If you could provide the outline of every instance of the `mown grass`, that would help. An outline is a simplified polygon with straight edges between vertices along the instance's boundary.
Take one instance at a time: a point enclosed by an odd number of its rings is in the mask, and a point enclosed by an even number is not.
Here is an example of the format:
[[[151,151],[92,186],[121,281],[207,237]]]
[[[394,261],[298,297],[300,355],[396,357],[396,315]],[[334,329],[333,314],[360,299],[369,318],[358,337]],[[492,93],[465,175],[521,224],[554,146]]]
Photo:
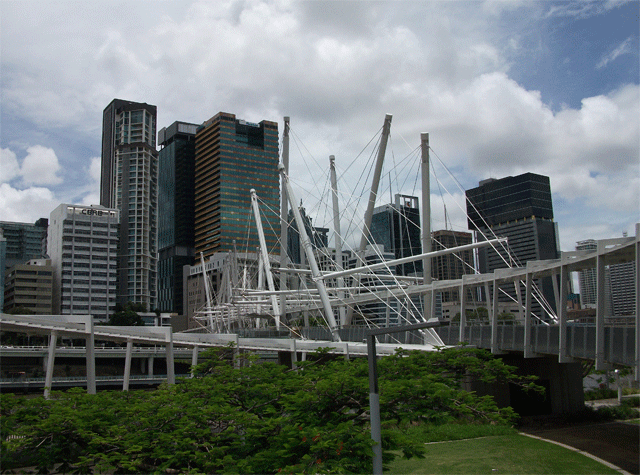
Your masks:
[[[551,443],[538,440],[520,434],[513,428],[502,426],[466,426],[446,425],[435,427],[421,427],[411,428],[411,433],[418,437],[424,437],[426,445],[426,456],[422,459],[417,458],[407,459],[399,458],[390,464],[386,473],[408,475],[437,474],[504,474],[508,473],[529,474],[618,474],[616,470],[611,469],[586,456]],[[431,442],[439,439],[445,442]]]

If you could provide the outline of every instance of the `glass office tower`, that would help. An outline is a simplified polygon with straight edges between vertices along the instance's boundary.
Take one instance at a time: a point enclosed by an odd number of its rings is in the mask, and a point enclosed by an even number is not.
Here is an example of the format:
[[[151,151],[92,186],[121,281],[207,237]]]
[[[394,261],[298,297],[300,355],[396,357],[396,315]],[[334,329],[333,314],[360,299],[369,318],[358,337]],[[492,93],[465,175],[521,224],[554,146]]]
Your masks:
[[[384,246],[385,251],[393,253],[396,259],[422,254],[420,211],[417,197],[397,194],[395,198],[395,203],[385,205],[375,208],[373,213],[370,232],[372,242]],[[396,266],[396,275],[421,275],[423,270],[421,260]]]
[[[556,225],[553,220],[552,196],[548,177],[531,173],[527,173],[519,176],[485,180],[481,182],[479,187],[466,191],[468,223],[470,230],[477,231],[479,241],[497,237],[508,237],[508,251],[483,247],[478,252],[480,273],[492,272],[496,269],[514,266],[523,266],[530,260],[558,259],[560,255]],[[536,284],[547,302],[555,312],[556,305],[551,276],[536,280]],[[546,318],[539,304],[534,302],[532,308],[533,313],[542,318]],[[506,289],[507,293],[514,297],[514,291]],[[501,300],[511,300],[503,294]]]
[[[192,266],[194,257],[194,232],[195,164],[195,136],[198,125],[182,122],[176,122],[158,132],[158,141],[161,148],[159,155],[158,203],[159,207],[158,244],[159,249],[158,272],[158,309],[164,312],[183,313],[183,265]]]
[[[278,144],[278,124],[270,121],[252,123],[237,119],[233,114],[220,112],[200,126],[196,134],[195,193],[195,251],[198,259],[202,251],[205,259],[217,252],[233,251],[236,240],[238,252],[255,252],[259,243],[252,211],[250,190],[254,188],[261,203],[262,221],[267,247],[270,253],[280,254],[276,238],[280,228],[279,209],[279,174],[277,168],[279,159]]]

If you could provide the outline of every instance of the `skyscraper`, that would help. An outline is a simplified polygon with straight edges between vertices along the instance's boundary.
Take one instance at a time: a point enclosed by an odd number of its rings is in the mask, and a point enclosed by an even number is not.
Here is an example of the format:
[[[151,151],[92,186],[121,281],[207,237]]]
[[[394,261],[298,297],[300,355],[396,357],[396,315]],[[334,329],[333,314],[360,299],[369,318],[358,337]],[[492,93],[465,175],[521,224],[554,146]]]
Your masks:
[[[116,208],[120,210],[120,224],[118,258],[117,301],[121,306],[129,302],[145,304],[150,311],[156,307],[157,297],[157,208],[158,154],[156,150],[156,106],[115,99],[105,109],[103,115],[102,154],[100,197],[100,204],[107,208]]]
[[[195,195],[195,245],[196,257],[202,252],[205,258],[212,256],[214,252],[232,251],[236,240],[238,252],[254,252],[259,243],[251,210],[251,188],[255,189],[261,205],[266,243],[269,252],[279,253],[275,231],[280,229],[279,209],[278,138],[278,123],[264,120],[256,124],[237,119],[233,114],[220,112],[199,127],[196,136]]]
[[[181,122],[175,122],[167,128],[162,128],[158,133],[158,141],[161,148],[159,155],[158,203],[159,207],[158,242],[159,253],[158,268],[158,310],[183,314],[183,266],[193,264],[194,254],[194,225],[195,150],[195,136],[198,125]]]
[[[388,204],[375,208],[373,213],[370,231],[371,239],[373,243],[384,246],[385,251],[393,253],[396,259],[422,254],[420,218],[420,211],[417,197],[395,194],[395,204]],[[396,275],[416,275],[422,273],[422,261],[416,261],[396,266]]]
[[[98,206],[88,206],[61,204],[50,214],[49,243],[48,247],[53,269],[53,312],[57,314],[91,314],[96,321],[105,323],[114,311],[116,300],[116,287],[119,211]]]
[[[496,269],[524,265],[531,260],[556,259],[560,257],[556,226],[553,220],[552,196],[548,177],[531,173],[526,173],[518,176],[480,181],[480,186],[466,191],[468,223],[470,229],[478,232],[478,240],[486,240],[496,237],[508,237],[508,252],[502,248],[480,248],[478,253],[480,273],[492,272]],[[535,281],[552,310],[556,310],[555,299],[551,276]],[[545,317],[539,304],[533,303],[532,312],[543,319]],[[514,297],[514,292],[510,289],[504,289]],[[503,295],[501,299],[510,299]]]

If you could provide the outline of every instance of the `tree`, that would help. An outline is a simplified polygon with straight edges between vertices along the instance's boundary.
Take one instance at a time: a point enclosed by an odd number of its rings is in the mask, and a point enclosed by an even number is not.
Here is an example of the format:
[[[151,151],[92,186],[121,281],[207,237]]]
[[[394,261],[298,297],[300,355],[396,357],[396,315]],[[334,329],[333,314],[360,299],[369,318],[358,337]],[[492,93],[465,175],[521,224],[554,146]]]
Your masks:
[[[137,312],[144,311],[144,306],[143,304],[136,304],[129,302],[123,307],[116,307],[114,314],[112,314],[108,322],[109,325],[122,326],[140,326],[144,325],[142,318]],[[141,307],[143,310],[140,310]]]
[[[52,399],[18,399],[11,395],[1,395],[2,467],[7,469],[33,465],[44,471],[59,463],[65,464],[57,471],[163,473],[170,471],[214,473],[362,473],[371,471],[372,447],[368,415],[368,368],[366,359],[329,358],[326,351],[321,351],[318,359],[299,363],[296,369],[258,360],[245,353],[234,356],[233,347],[210,352],[206,361],[196,368],[198,377],[170,386],[163,385],[156,391],[102,392],[88,396],[82,389],[55,394]],[[505,380],[533,389],[532,379],[515,376],[513,370],[484,350],[461,348],[428,353],[403,351],[380,360],[379,373],[383,430],[383,460],[386,464],[396,456],[392,451],[400,450],[407,456],[423,454],[425,446],[402,435],[398,428],[418,423],[511,423],[515,416],[511,409],[498,409],[493,399],[462,391],[460,385],[463,379],[473,377],[485,381]]]

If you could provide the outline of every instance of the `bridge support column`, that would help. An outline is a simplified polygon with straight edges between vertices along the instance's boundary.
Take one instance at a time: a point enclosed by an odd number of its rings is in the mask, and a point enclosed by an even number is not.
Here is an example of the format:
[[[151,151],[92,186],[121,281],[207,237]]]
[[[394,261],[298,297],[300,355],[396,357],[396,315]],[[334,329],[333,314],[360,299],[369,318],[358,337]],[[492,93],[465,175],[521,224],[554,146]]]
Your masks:
[[[596,314],[596,327],[595,370],[607,370],[611,369],[611,365],[605,362],[605,271],[605,260],[603,254],[605,247],[603,242],[598,242],[596,262],[596,285],[597,289]]]
[[[132,352],[133,342],[131,339],[127,339],[127,344],[126,351],[124,372],[123,383],[123,391],[128,391],[129,387],[131,368]]]
[[[172,327],[161,327],[165,330],[166,348],[166,355],[167,377],[167,384],[171,385],[175,384],[175,376],[174,359],[173,348]]]
[[[569,363],[575,360],[569,356],[567,322],[567,310],[568,288],[569,279],[568,266],[565,264],[560,267],[560,281],[559,296],[557,302],[557,309],[559,329],[558,356],[558,361],[561,363]]]
[[[582,383],[582,366],[578,363],[559,363],[555,356],[548,356],[536,358],[526,358],[514,356],[503,356],[505,364],[517,367],[517,373],[523,375],[536,375],[539,379],[535,382],[545,388],[545,395],[541,396],[536,393],[528,393],[516,386],[502,383],[485,383],[474,381],[465,383],[465,389],[474,391],[481,395],[492,395],[500,407],[511,406],[520,416],[576,413],[584,409],[584,395]]]
[[[46,361],[46,373],[45,377],[44,398],[49,399],[52,386],[52,381],[55,358],[55,351],[57,343],[57,331],[53,330],[50,335],[48,351],[48,355]]]
[[[460,320],[459,339],[458,337],[459,342],[465,341],[464,330],[466,326],[466,298],[464,281],[465,279],[465,275],[462,275],[462,281],[460,287]]]
[[[193,348],[191,366],[192,366],[191,371],[191,378],[193,378],[195,374],[195,367],[196,367],[198,363],[198,358],[199,348],[196,344]]]
[[[539,356],[533,351],[532,336],[532,286],[533,276],[531,272],[527,272],[525,284],[525,307],[524,330],[524,358],[533,358]]]
[[[95,350],[94,326],[93,322],[93,318],[90,314],[80,317],[84,319],[84,323],[86,335],[85,339],[86,355],[87,392],[89,394],[96,394],[97,390],[96,383]]]
[[[154,357],[152,356],[147,359],[148,372],[147,370],[148,377],[149,376],[153,376],[154,374]]]

